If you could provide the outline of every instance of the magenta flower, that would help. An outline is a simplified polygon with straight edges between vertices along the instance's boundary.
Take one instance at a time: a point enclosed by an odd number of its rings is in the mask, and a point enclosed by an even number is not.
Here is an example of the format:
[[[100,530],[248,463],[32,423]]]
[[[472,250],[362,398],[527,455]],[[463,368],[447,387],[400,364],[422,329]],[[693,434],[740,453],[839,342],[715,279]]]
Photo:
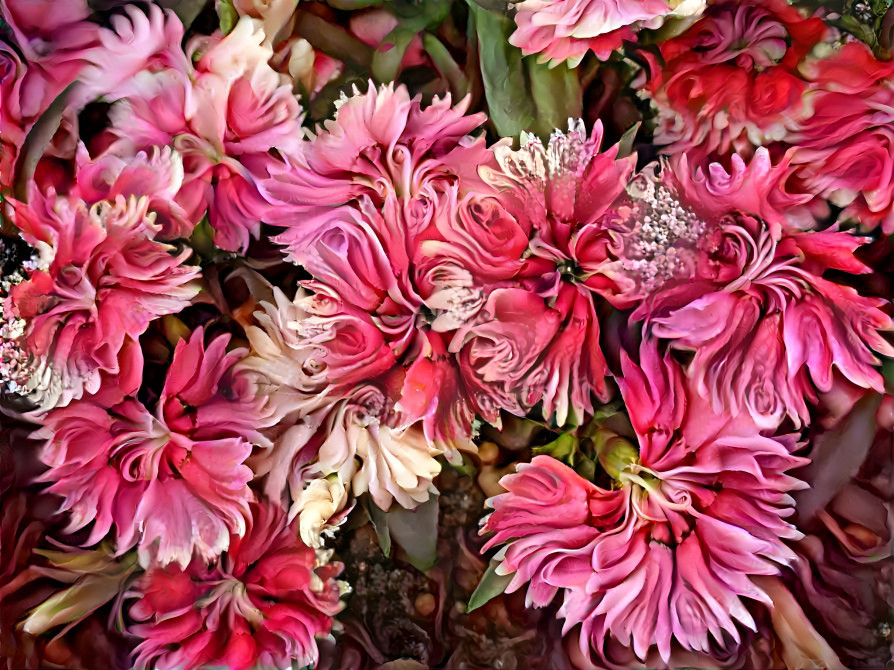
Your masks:
[[[197,293],[198,268],[182,264],[190,252],[172,255],[173,248],[152,239],[158,229],[148,211],[149,199],[118,196],[113,201],[103,200],[91,206],[73,196],[58,196],[52,191],[44,195],[33,188],[29,204],[13,202],[14,219],[25,239],[40,252],[42,259],[26,280],[13,288],[5,306],[6,313],[24,320],[24,346],[37,359],[34,381],[35,400],[43,410],[104,390],[114,394],[116,385],[124,396],[138,387],[142,370],[142,354],[136,340],[156,317],[181,311]],[[103,382],[117,377],[117,382]]]
[[[246,351],[225,352],[229,337],[220,336],[205,347],[201,328],[187,341],[179,341],[154,416],[144,405],[131,397],[107,409],[93,400],[82,400],[48,414],[34,437],[48,441],[40,457],[50,469],[40,479],[51,484],[48,490],[64,498],[63,510],[70,510],[69,533],[93,524],[86,545],[97,543],[114,527],[118,555],[137,546],[142,565],[177,563],[185,568],[196,554],[203,561],[211,561],[227,548],[231,535],[243,536],[253,494],[247,485],[254,475],[244,463],[252,451],[253,442],[269,445],[257,430],[263,425],[253,383],[233,367]]]
[[[561,588],[566,631],[581,623],[581,649],[586,655],[595,650],[597,657],[612,639],[630,646],[641,661],[654,645],[666,663],[674,646],[705,653],[741,639],[740,626],[756,629],[743,598],[770,604],[769,598],[748,577],[776,574],[795,557],[783,540],[801,537],[784,519],[793,511],[789,492],[800,484],[784,472],[807,461],[790,453],[797,446],[792,436],[769,438],[761,435],[757,426],[745,419],[715,414],[684,386],[682,371],[667,357],[660,357],[653,344],[643,346],[639,367],[622,353],[623,376],[618,380],[639,442],[638,450],[623,438],[608,436],[599,459],[616,483],[611,491],[596,486],[553,459],[541,455],[501,481],[507,492],[489,501],[494,510],[482,530],[495,532],[486,547],[509,543],[501,553],[500,574],[515,573],[507,590],[514,591],[529,581],[528,604],[545,607]]]
[[[315,636],[329,633],[333,617],[340,609],[339,586],[334,578],[341,570],[341,564],[319,564],[316,552],[301,542],[294,524],[287,524],[283,511],[275,505],[257,504],[252,506],[246,534],[230,536],[227,553],[209,568],[201,559],[179,569],[173,566],[152,568],[136,583],[134,594],[141,598],[130,607],[130,615],[136,622],[128,631],[143,640],[135,649],[135,667],[162,670],[219,666],[240,670],[258,667],[286,667],[293,661],[301,667],[315,664],[319,656]]]

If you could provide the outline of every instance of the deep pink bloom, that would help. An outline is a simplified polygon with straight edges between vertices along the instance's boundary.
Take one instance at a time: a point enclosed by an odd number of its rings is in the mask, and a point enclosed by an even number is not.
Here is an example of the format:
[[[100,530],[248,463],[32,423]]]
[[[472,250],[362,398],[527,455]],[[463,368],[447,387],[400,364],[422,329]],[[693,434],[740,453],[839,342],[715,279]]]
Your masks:
[[[515,21],[518,27],[510,38],[510,43],[520,48],[525,55],[540,54],[540,61],[562,62],[568,60],[571,67],[576,66],[590,50],[602,60],[607,60],[613,50],[620,48],[624,40],[633,39],[635,31],[642,27],[659,27],[666,16],[698,14],[703,8],[704,2],[674,3],[674,7],[663,0],[525,0],[516,5]]]
[[[196,556],[210,562],[228,547],[231,535],[241,536],[245,531],[248,506],[255,496],[247,486],[254,474],[244,463],[252,451],[252,443],[269,444],[258,432],[262,425],[260,400],[250,379],[233,367],[246,351],[226,351],[229,338],[222,335],[205,347],[201,328],[187,341],[179,341],[154,415],[140,402],[130,397],[108,409],[90,400],[82,400],[48,414],[34,437],[47,440],[41,458],[50,469],[40,479],[51,484],[48,490],[64,498],[63,509],[71,511],[70,532],[93,524],[86,544],[93,544],[105,537],[114,526],[118,554],[137,546],[142,565],[177,563],[184,567]]]
[[[894,232],[894,135],[891,130],[894,89],[890,83],[894,68],[890,62],[877,61],[869,48],[859,42],[850,42],[823,58],[809,58],[802,68],[811,81],[811,89],[805,98],[814,113],[802,121],[788,141],[791,145],[782,162],[787,174],[785,189],[796,196],[804,196],[809,202],[805,209],[821,218],[829,213],[826,200],[843,209],[839,220],[855,219],[869,229],[880,225],[885,235]],[[842,77],[842,72],[854,72],[853,76]]]
[[[315,551],[302,543],[297,534],[297,523],[287,524],[284,513],[278,506],[262,503],[253,506],[245,535],[231,535],[227,552],[210,568],[201,559],[179,569],[174,566],[152,568],[135,584],[135,594],[141,598],[130,607],[130,616],[139,623],[129,626],[129,632],[143,639],[134,651],[136,667],[169,670],[223,665],[234,670],[247,670],[254,667],[286,667],[293,661],[300,666],[316,664],[318,653],[315,636],[329,633],[333,616],[340,610],[339,587],[334,577],[341,571],[341,564],[318,565]]]
[[[541,455],[501,481],[508,492],[490,500],[494,510],[482,530],[496,532],[486,547],[506,543],[499,572],[515,575],[507,590],[514,591],[530,580],[528,603],[544,607],[561,588],[565,599],[559,615],[565,618],[565,631],[581,623],[581,649],[599,655],[611,638],[629,646],[643,660],[653,645],[666,662],[674,642],[684,649],[710,653],[713,645],[741,640],[739,626],[756,628],[742,598],[771,603],[765,593],[748,579],[753,575],[773,575],[795,558],[783,540],[799,538],[799,533],[783,519],[792,512],[789,492],[800,484],[784,472],[807,461],[790,454],[796,445],[793,436],[766,438],[750,420],[718,415],[685,388],[682,372],[668,357],[660,357],[652,343],[643,346],[639,366],[622,353],[623,376],[618,380],[639,442],[638,449],[618,436],[609,438],[599,460],[617,483],[611,491],[597,487],[551,458]]]
[[[43,195],[33,188],[29,204],[13,202],[14,220],[26,240],[40,252],[42,259],[24,281],[13,288],[5,306],[8,313],[25,320],[25,345],[52,377],[41,404],[44,410],[99,391],[103,379],[116,375],[124,395],[138,387],[143,361],[137,340],[155,317],[180,311],[197,292],[198,268],[183,264],[190,250],[174,256],[172,247],[152,239],[157,229],[148,211],[149,199],[118,196],[112,201],[104,200],[90,206],[74,196],[63,197],[51,192]]]
[[[727,1],[709,4],[703,17],[682,34],[661,44],[662,64],[652,63],[654,75],[645,87],[658,109],[656,143],[670,145],[669,152],[676,153],[697,149],[708,157],[716,151],[726,155],[734,150],[749,157],[754,147],[784,139],[810,112],[801,97],[809,85],[797,71],[798,64],[816,43],[824,39],[829,30],[820,18],[804,18],[799,11],[782,0],[762,1],[750,0],[746,2]]]
[[[461,374],[469,390],[477,413],[490,422],[498,425],[501,409],[522,417],[541,402],[543,415],[563,425],[568,421],[578,425],[592,408],[593,396],[605,395],[605,363],[599,348],[599,328],[592,295],[567,284],[560,284],[552,300],[545,300],[541,295],[521,288],[496,289],[488,297],[475,321],[458,329],[449,349],[457,354]]]

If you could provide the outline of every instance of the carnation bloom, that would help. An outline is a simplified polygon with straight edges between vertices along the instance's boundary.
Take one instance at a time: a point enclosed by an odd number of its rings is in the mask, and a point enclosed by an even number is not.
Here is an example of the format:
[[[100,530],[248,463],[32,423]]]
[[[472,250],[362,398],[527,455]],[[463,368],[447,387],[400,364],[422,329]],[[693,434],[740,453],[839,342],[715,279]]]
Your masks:
[[[178,342],[154,416],[142,403],[131,397],[109,408],[87,399],[48,413],[34,437],[47,440],[40,459],[50,468],[40,479],[51,484],[48,490],[64,498],[63,510],[70,510],[69,533],[93,524],[85,544],[94,544],[106,536],[114,525],[118,555],[136,546],[142,565],[177,563],[185,568],[195,555],[208,562],[227,548],[231,535],[242,536],[253,495],[248,485],[254,474],[244,463],[251,452],[253,442],[268,444],[260,434],[260,402],[249,379],[233,367],[245,350],[226,351],[229,336],[220,336],[205,347],[201,328],[188,339]]]
[[[324,123],[319,132],[297,152],[287,156],[287,164],[273,169],[271,178],[263,182],[264,193],[277,207],[271,222],[288,228],[275,239],[291,252],[302,247],[304,231],[312,229],[317,217],[327,218],[334,215],[333,209],[344,206],[363,195],[368,196],[375,207],[382,208],[387,195],[396,196],[396,208],[388,213],[386,224],[389,231],[405,230],[403,238],[415,236],[427,226],[448,184],[459,182],[465,190],[475,190],[480,181],[476,171],[479,165],[489,164],[489,155],[483,138],[476,140],[466,136],[484,122],[484,114],[464,115],[470,102],[468,98],[454,106],[449,96],[435,100],[424,109],[419,97],[411,99],[405,87],[384,86],[377,90],[371,83],[369,90],[362,94],[357,90],[339,103],[335,118]]]
[[[286,247],[287,258],[305,267],[314,277],[304,285],[317,293],[307,308],[309,316],[300,323],[299,334],[321,352],[315,359],[326,367],[326,381],[335,387],[334,395],[346,396],[358,382],[369,382],[389,392],[388,402],[401,418],[390,426],[400,431],[420,421],[428,441],[454,454],[457,446],[469,446],[473,413],[447,349],[447,332],[475,316],[475,309],[462,309],[483,291],[481,283],[438,249],[426,247],[428,241],[444,242],[445,217],[459,216],[458,201],[477,192],[494,193],[477,175],[477,166],[493,161],[483,142],[466,136],[481,123],[481,115],[464,116],[468,100],[452,108],[449,96],[423,109],[419,99],[411,99],[405,87],[371,89],[342,100],[336,116],[264,183],[265,194],[276,204],[276,222],[286,229],[273,239]]]
[[[452,225],[457,232],[444,238],[460,242],[451,252],[446,241],[436,250],[463,263],[471,257],[470,272],[499,279],[513,278],[515,286],[495,288],[481,303],[477,315],[458,328],[449,349],[458,354],[464,379],[471,388],[477,412],[489,421],[496,421],[501,408],[521,416],[541,401],[544,416],[563,426],[567,421],[580,422],[592,411],[593,397],[605,397],[605,362],[600,346],[596,295],[613,297],[622,291],[606,268],[617,242],[607,221],[613,201],[622,193],[635,164],[635,156],[618,159],[618,145],[600,153],[602,126],[598,121],[588,138],[581,121],[571,122],[568,133],[554,132],[547,148],[536,138],[523,136],[521,149],[514,151],[501,144],[493,149],[500,169],[482,167],[483,178],[499,192],[493,198],[501,205],[500,218],[489,215],[510,242],[500,246],[517,250],[514,258],[479,261],[473,241],[481,249],[495,244],[476,227]],[[522,249],[524,235],[530,236],[527,250]],[[430,241],[422,249],[435,248]]]
[[[142,370],[142,355],[137,340],[155,317],[180,311],[197,293],[198,268],[182,264],[191,251],[173,254],[174,248],[152,239],[158,230],[148,209],[149,199],[118,196],[113,200],[102,200],[90,206],[75,196],[57,196],[53,191],[41,195],[34,187],[29,204],[13,202],[14,220],[25,240],[41,253],[42,258],[26,280],[13,287],[5,305],[6,313],[24,320],[23,344],[36,360],[33,378],[36,402],[41,410],[65,404],[84,395],[104,391],[127,394],[138,387]],[[117,376],[113,385],[102,381]]]
[[[666,172],[659,182],[647,169],[628,186],[628,200],[615,204],[614,234],[619,241],[615,259],[605,263],[605,273],[626,278],[622,298],[639,303],[632,319],[646,318],[646,328],[653,336],[669,340],[672,348],[694,352],[688,371],[702,397],[710,399],[715,411],[747,412],[761,427],[776,428],[786,416],[798,424],[809,419],[807,403],[816,401],[816,391],[827,392],[832,388],[834,367],[852,384],[865,388],[882,389],[876,354],[894,355],[894,349],[879,332],[894,329],[894,321],[882,310],[885,300],[865,296],[821,276],[828,268],[857,275],[870,271],[853,253],[864,241],[850,233],[832,229],[820,232],[785,231],[778,222],[773,225],[734,210],[721,213],[725,205],[759,210],[758,195],[746,187],[728,191],[722,198],[705,197],[706,184]],[[685,160],[675,163],[685,169]]]
[[[681,35],[662,43],[660,48],[664,64],[652,63],[653,77],[644,88],[658,109],[656,143],[670,145],[667,150],[675,154],[696,149],[704,156],[735,151],[748,156],[754,147],[783,139],[811,112],[801,99],[808,86],[796,67],[811,48],[826,36],[828,29],[820,18],[806,18],[783,0],[759,1],[743,2],[725,1],[709,5],[702,18]]]
[[[257,181],[276,161],[269,149],[293,152],[301,141],[301,109],[285,78],[267,64],[273,54],[258,20],[243,16],[230,34],[191,42],[188,53],[196,55],[196,65],[168,67],[148,72],[136,80],[132,90],[124,90],[110,113],[114,140],[108,151],[119,156],[130,156],[140,150],[148,151],[154,146],[172,145],[182,154],[185,173],[184,183],[177,196],[178,204],[188,213],[194,226],[208,210],[217,246],[232,251],[246,249],[251,236],[257,237],[269,206],[257,190]]]
[[[261,503],[252,506],[248,528],[244,535],[233,534],[229,539],[227,552],[211,567],[198,558],[183,568],[154,566],[135,584],[133,594],[140,598],[128,611],[135,622],[127,629],[142,640],[135,650],[135,667],[162,670],[219,666],[240,670],[256,667],[283,668],[295,661],[299,667],[316,664],[318,653],[315,636],[329,633],[333,617],[340,609],[339,586],[334,578],[342,568],[339,564],[329,564],[298,538],[296,524],[287,525],[283,511],[278,506]]]
[[[814,112],[802,120],[788,141],[792,145],[786,152],[782,164],[786,171],[785,190],[796,196],[803,195],[810,201],[806,208],[821,217],[829,213],[825,200],[843,209],[839,220],[854,219],[870,229],[880,225],[885,235],[894,232],[894,134],[891,129],[894,116],[890,110],[894,101],[894,89],[890,82],[894,69],[891,63],[877,61],[867,46],[858,42],[851,42],[822,57],[809,57],[800,69],[812,84],[804,99]],[[843,72],[854,72],[854,76],[841,77]]]
[[[246,328],[253,352],[239,366],[253,373],[272,428],[264,432],[274,441],[273,447],[258,454],[252,464],[259,476],[266,476],[264,491],[272,500],[281,500],[288,486],[295,513],[307,503],[306,485],[309,481],[335,474],[342,488],[352,487],[355,495],[369,490],[376,504],[387,510],[395,499],[404,507],[413,507],[428,500],[431,481],[441,468],[434,457],[444,450],[424,432],[426,425],[448,425],[451,417],[441,417],[428,398],[440,389],[451,395],[458,394],[455,381],[447,373],[449,362],[431,363],[423,356],[406,370],[396,367],[394,356],[367,313],[331,301],[320,303],[319,297],[309,298],[301,292],[292,301],[276,290],[272,302],[262,301],[254,322]],[[397,384],[400,406],[387,391],[390,384]],[[449,405],[441,411],[463,411]],[[332,500],[337,507],[345,502]]]
[[[601,489],[551,457],[540,456],[500,482],[508,491],[488,501],[493,510],[482,530],[494,532],[486,547],[509,543],[500,553],[499,574],[514,574],[507,590],[514,591],[529,581],[527,603],[545,607],[561,588],[566,632],[581,623],[581,649],[599,654],[612,638],[630,646],[641,661],[655,644],[661,658],[667,662],[674,642],[683,649],[708,653],[741,641],[740,626],[756,629],[743,598],[770,604],[770,599],[748,577],[776,574],[795,557],[784,541],[801,535],[783,519],[793,511],[789,492],[800,484],[784,472],[807,462],[791,454],[796,445],[793,436],[766,437],[746,418],[716,414],[684,385],[682,371],[666,356],[661,358],[652,342],[641,349],[642,362],[637,366],[622,352],[622,377],[618,380],[639,443],[637,448],[617,436],[605,440],[599,457],[604,469],[615,480],[613,490]]]
[[[620,48],[625,40],[633,39],[636,31],[643,27],[658,28],[667,17],[695,16],[701,13],[705,6],[704,0],[595,0],[524,0],[516,5],[515,21],[518,28],[509,39],[510,43],[520,48],[525,55],[540,54],[539,62],[551,61],[554,65],[567,60],[570,67],[575,67],[590,50],[602,60],[607,60],[613,50]]]

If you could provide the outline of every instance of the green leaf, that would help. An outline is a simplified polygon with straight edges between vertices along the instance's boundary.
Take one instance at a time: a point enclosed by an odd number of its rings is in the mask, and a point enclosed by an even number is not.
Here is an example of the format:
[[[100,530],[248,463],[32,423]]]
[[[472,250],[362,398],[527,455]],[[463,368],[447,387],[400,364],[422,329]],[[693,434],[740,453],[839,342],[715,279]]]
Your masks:
[[[62,116],[68,105],[68,100],[81,85],[77,82],[73,82],[64,89],[53,101],[27,134],[15,165],[15,174],[14,191],[15,197],[23,202],[27,200],[28,186],[33,177],[39,162],[53,138],[61,123]]]
[[[439,511],[438,494],[434,492],[428,500],[411,511],[395,505],[387,513],[388,528],[392,540],[404,550],[410,563],[419,570],[423,572],[434,566],[437,560],[438,518]]]
[[[470,19],[477,38],[481,73],[490,120],[499,135],[505,137],[518,137],[522,131],[533,127],[537,111],[528,90],[526,75],[521,51],[507,42],[515,24],[507,17],[486,10],[474,3],[469,3]]]
[[[368,496],[366,506],[369,517],[377,536],[381,550],[386,557],[390,557],[392,546],[391,537],[389,527],[389,521],[387,513],[376,505]]]
[[[159,5],[164,8],[171,9],[180,20],[186,30],[189,28],[208,3],[209,0],[159,0]]]
[[[568,118],[579,118],[582,113],[582,91],[577,70],[562,64],[553,67],[538,63],[536,56],[524,57],[521,50],[511,45],[508,40],[516,25],[507,16],[488,11],[475,2],[469,1],[470,19],[477,38],[480,68],[490,119],[499,135],[506,137],[518,137],[522,131],[531,131],[545,140],[556,128],[566,128]]]
[[[490,563],[478,585],[470,598],[467,612],[474,610],[482,606],[494,598],[504,593],[512,579],[512,575],[500,575],[496,573],[496,569],[501,563],[495,559],[491,559]]]
[[[536,109],[535,122],[530,129],[542,138],[546,138],[556,129],[565,129],[568,118],[579,118],[582,114],[582,92],[579,81],[577,69],[571,69],[564,63],[551,68],[545,64],[538,64],[534,55],[524,59],[528,74],[531,93]]]
[[[382,40],[382,44],[374,52],[372,56],[371,69],[374,78],[380,82],[390,82],[397,78],[400,68],[401,62],[410,43],[417,34],[416,30],[399,25]]]
[[[239,19],[238,13],[233,4],[233,0],[215,0],[216,6],[215,6],[220,22],[220,29],[225,36],[234,28]]]
[[[441,75],[445,78],[450,86],[451,93],[458,99],[464,98],[469,90],[469,82],[463,70],[458,65],[442,42],[432,34],[427,32],[422,35],[423,47],[430,57]]]
[[[619,149],[617,159],[621,159],[631,155],[634,151],[634,141],[642,122],[638,122],[626,130],[619,141]]]
[[[576,455],[579,450],[579,442],[577,436],[570,433],[563,433],[554,441],[542,446],[532,448],[533,455],[548,455],[571,466],[575,465],[576,459]]]

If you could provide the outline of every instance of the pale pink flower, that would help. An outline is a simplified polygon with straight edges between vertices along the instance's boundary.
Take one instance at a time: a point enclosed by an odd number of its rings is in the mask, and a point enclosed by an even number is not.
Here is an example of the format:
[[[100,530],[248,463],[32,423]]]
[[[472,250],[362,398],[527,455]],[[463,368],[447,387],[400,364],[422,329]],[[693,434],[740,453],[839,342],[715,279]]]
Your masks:
[[[252,506],[245,536],[231,535],[227,552],[210,568],[200,559],[178,569],[174,566],[151,568],[136,584],[134,594],[141,598],[130,607],[129,616],[136,621],[128,630],[142,640],[135,650],[135,667],[168,670],[190,667],[225,666],[234,670],[248,670],[255,667],[286,667],[291,663],[314,665],[319,657],[315,636],[328,634],[334,616],[341,608],[339,586],[334,577],[341,571],[341,564],[321,562],[316,553],[298,538],[296,524],[287,524],[283,511],[275,505],[259,504]]]
[[[64,498],[63,510],[70,510],[69,533],[93,524],[85,544],[95,544],[114,528],[118,555],[136,546],[142,565],[177,563],[185,568],[195,556],[210,562],[228,547],[231,535],[243,536],[253,494],[247,485],[254,475],[244,463],[252,451],[253,442],[270,446],[258,431],[261,399],[256,397],[253,383],[233,367],[245,350],[225,351],[229,338],[222,335],[205,347],[201,328],[188,339],[179,341],[154,416],[144,405],[131,397],[108,409],[91,400],[82,400],[48,414],[34,437],[47,440],[40,459],[50,468],[40,479],[52,483],[48,490]]]
[[[558,615],[565,619],[564,631],[581,624],[581,651],[599,655],[612,638],[630,647],[643,660],[654,645],[663,661],[668,661],[674,641],[683,649],[707,653],[741,639],[740,626],[756,629],[743,598],[770,604],[770,599],[748,577],[776,574],[795,557],[783,540],[799,538],[799,533],[783,519],[793,511],[789,492],[800,484],[784,472],[807,461],[790,453],[797,446],[792,436],[765,438],[751,421],[715,414],[684,386],[682,371],[667,357],[660,357],[653,343],[642,346],[640,366],[622,353],[622,376],[618,379],[639,444],[637,448],[617,436],[607,439],[599,460],[616,483],[611,491],[595,486],[550,457],[539,456],[501,481],[507,492],[489,501],[494,510],[482,530],[496,532],[486,546],[509,543],[501,553],[500,574],[515,574],[507,589],[513,592],[529,581],[528,603],[544,607],[561,588],[565,600]]]
[[[148,209],[155,215],[155,224],[159,227],[154,237],[164,240],[188,237],[196,223],[176,200],[183,182],[184,170],[182,156],[170,147],[154,148],[149,152],[142,151],[127,159],[111,154],[105,154],[94,161],[90,160],[84,147],[80,145],[77,158],[76,185],[80,196],[89,206],[101,200],[113,200],[118,197],[145,196],[149,199]]]
[[[245,250],[251,237],[257,237],[270,206],[257,190],[257,182],[277,160],[269,151],[274,148],[288,153],[296,150],[301,141],[301,111],[287,78],[273,70],[267,62],[273,54],[271,47],[264,45],[265,36],[258,21],[244,16],[229,35],[199,38],[191,43],[187,53],[197,55],[196,67],[172,67],[149,73],[137,80],[135,88],[115,104],[111,113],[112,133],[117,138],[108,151],[125,157],[154,146],[173,145],[182,156],[185,173],[184,184],[178,195],[178,202],[195,224],[208,209],[210,222],[215,231],[215,244],[227,250]]]
[[[281,500],[288,486],[295,511],[301,507],[307,481],[336,474],[343,487],[353,487],[355,494],[369,490],[377,504],[386,509],[394,499],[407,508],[427,500],[432,479],[441,468],[433,457],[448,447],[455,450],[463,436],[467,438],[472,416],[464,401],[453,363],[424,350],[406,370],[401,368],[368,314],[333,301],[305,298],[300,294],[291,302],[278,292],[275,304],[263,302],[263,311],[255,314],[259,324],[247,330],[254,352],[241,365],[259,374],[258,388],[277,424],[273,431],[274,445],[257,456],[252,464],[259,476],[266,476],[264,491],[273,500]]]
[[[613,50],[620,48],[624,40],[633,39],[636,31],[642,27],[659,27],[668,16],[688,16],[700,14],[706,3],[702,0],[669,3],[663,0],[525,0],[516,5],[515,21],[518,28],[510,38],[510,43],[520,48],[526,55],[539,54],[539,61],[557,63],[568,60],[571,67],[575,67],[590,50],[601,60],[607,60]]]
[[[157,229],[148,210],[149,199],[117,196],[114,201],[103,200],[91,206],[73,196],[63,197],[51,192],[43,195],[33,188],[29,204],[13,202],[14,220],[25,240],[40,251],[43,259],[24,281],[13,288],[5,306],[7,313],[25,320],[24,346],[56,380],[40,404],[44,410],[99,391],[104,379],[118,375],[120,390],[124,395],[138,387],[143,358],[136,340],[156,317],[181,311],[197,293],[198,268],[184,264],[190,250],[174,255],[173,248],[152,239]]]

